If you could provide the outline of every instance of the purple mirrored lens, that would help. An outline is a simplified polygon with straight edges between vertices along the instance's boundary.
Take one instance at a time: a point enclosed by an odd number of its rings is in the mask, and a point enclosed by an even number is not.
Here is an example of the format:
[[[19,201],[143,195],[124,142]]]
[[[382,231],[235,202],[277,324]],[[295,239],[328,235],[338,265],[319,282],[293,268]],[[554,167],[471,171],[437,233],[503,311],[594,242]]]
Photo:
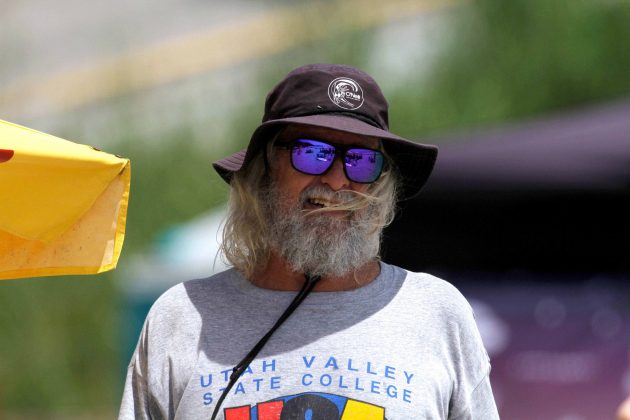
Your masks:
[[[342,146],[335,146],[321,141],[305,139],[300,139],[293,142],[291,149],[291,161],[294,168],[300,172],[311,175],[322,175],[332,166],[338,149],[345,151],[343,159],[345,174],[349,180],[358,183],[371,183],[377,180],[381,174],[384,162],[384,158],[381,152],[375,150],[360,148],[346,148]]]
[[[299,140],[294,143],[292,150],[292,163],[295,169],[301,172],[312,175],[320,175],[330,168],[335,157],[335,147],[322,142],[311,140]]]
[[[383,167],[384,157],[380,152],[374,150],[357,148],[347,150],[346,152],[344,161],[346,174],[349,180],[359,183],[370,183],[375,181],[380,175]]]

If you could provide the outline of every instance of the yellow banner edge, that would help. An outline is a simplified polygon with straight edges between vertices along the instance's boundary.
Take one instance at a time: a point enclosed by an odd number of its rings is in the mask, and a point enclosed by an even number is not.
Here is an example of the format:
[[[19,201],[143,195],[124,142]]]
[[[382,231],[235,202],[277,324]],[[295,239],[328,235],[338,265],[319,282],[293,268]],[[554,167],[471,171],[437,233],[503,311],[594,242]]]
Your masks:
[[[128,159],[121,172],[125,186],[121,201],[117,222],[114,250],[111,263],[98,266],[46,267],[35,269],[24,269],[0,272],[0,280],[22,279],[25,278],[50,276],[73,275],[89,275],[103,273],[115,269],[121,254],[125,235],[128,205],[130,190],[131,163]]]

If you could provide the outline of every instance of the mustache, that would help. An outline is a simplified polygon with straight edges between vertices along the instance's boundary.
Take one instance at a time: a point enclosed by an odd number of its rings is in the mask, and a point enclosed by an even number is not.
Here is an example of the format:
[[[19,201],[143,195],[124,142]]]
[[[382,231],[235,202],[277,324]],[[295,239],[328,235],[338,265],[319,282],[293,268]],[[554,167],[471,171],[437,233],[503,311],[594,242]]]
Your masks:
[[[335,204],[331,208],[352,206],[359,196],[360,195],[351,190],[344,190],[334,191],[323,185],[315,185],[308,187],[299,194],[299,204],[302,208],[309,200],[316,199],[322,199]]]
[[[374,200],[376,198],[368,193],[351,190],[343,190],[335,191],[324,185],[319,184],[308,187],[300,193],[297,206],[302,210],[307,201],[315,199],[324,200],[332,204],[319,209],[309,210],[308,213],[317,213],[340,210],[352,212],[367,210],[375,205]]]

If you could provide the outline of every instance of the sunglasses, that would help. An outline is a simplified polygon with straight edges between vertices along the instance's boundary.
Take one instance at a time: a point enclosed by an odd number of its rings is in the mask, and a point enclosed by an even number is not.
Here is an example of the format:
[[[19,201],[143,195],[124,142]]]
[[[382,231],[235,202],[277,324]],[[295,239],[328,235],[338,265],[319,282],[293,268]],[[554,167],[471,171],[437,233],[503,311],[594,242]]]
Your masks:
[[[346,145],[333,144],[319,140],[303,139],[297,139],[288,143],[275,143],[276,147],[291,150],[291,161],[293,168],[299,172],[309,175],[321,175],[327,172],[332,166],[337,154],[341,156],[344,172],[348,180],[357,183],[367,184],[375,182],[381,175],[384,164],[384,156],[380,151],[372,149]]]

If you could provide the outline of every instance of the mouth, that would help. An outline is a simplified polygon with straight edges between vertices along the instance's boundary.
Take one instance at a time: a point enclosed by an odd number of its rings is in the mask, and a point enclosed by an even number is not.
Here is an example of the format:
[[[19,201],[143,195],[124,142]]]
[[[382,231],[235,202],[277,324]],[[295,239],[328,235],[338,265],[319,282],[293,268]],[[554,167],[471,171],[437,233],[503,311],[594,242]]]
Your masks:
[[[327,208],[338,204],[339,203],[322,198],[320,198],[314,197],[312,198],[307,199],[306,203],[306,207],[313,208]]]
[[[315,212],[311,216],[322,217],[329,217],[343,219],[350,217],[350,212],[347,210],[337,210],[333,207],[338,205],[343,204],[337,201],[332,201],[327,199],[321,198],[317,198],[313,197],[306,200],[304,204],[303,208],[309,215],[311,211]],[[320,209],[326,209],[326,211],[319,212]]]

